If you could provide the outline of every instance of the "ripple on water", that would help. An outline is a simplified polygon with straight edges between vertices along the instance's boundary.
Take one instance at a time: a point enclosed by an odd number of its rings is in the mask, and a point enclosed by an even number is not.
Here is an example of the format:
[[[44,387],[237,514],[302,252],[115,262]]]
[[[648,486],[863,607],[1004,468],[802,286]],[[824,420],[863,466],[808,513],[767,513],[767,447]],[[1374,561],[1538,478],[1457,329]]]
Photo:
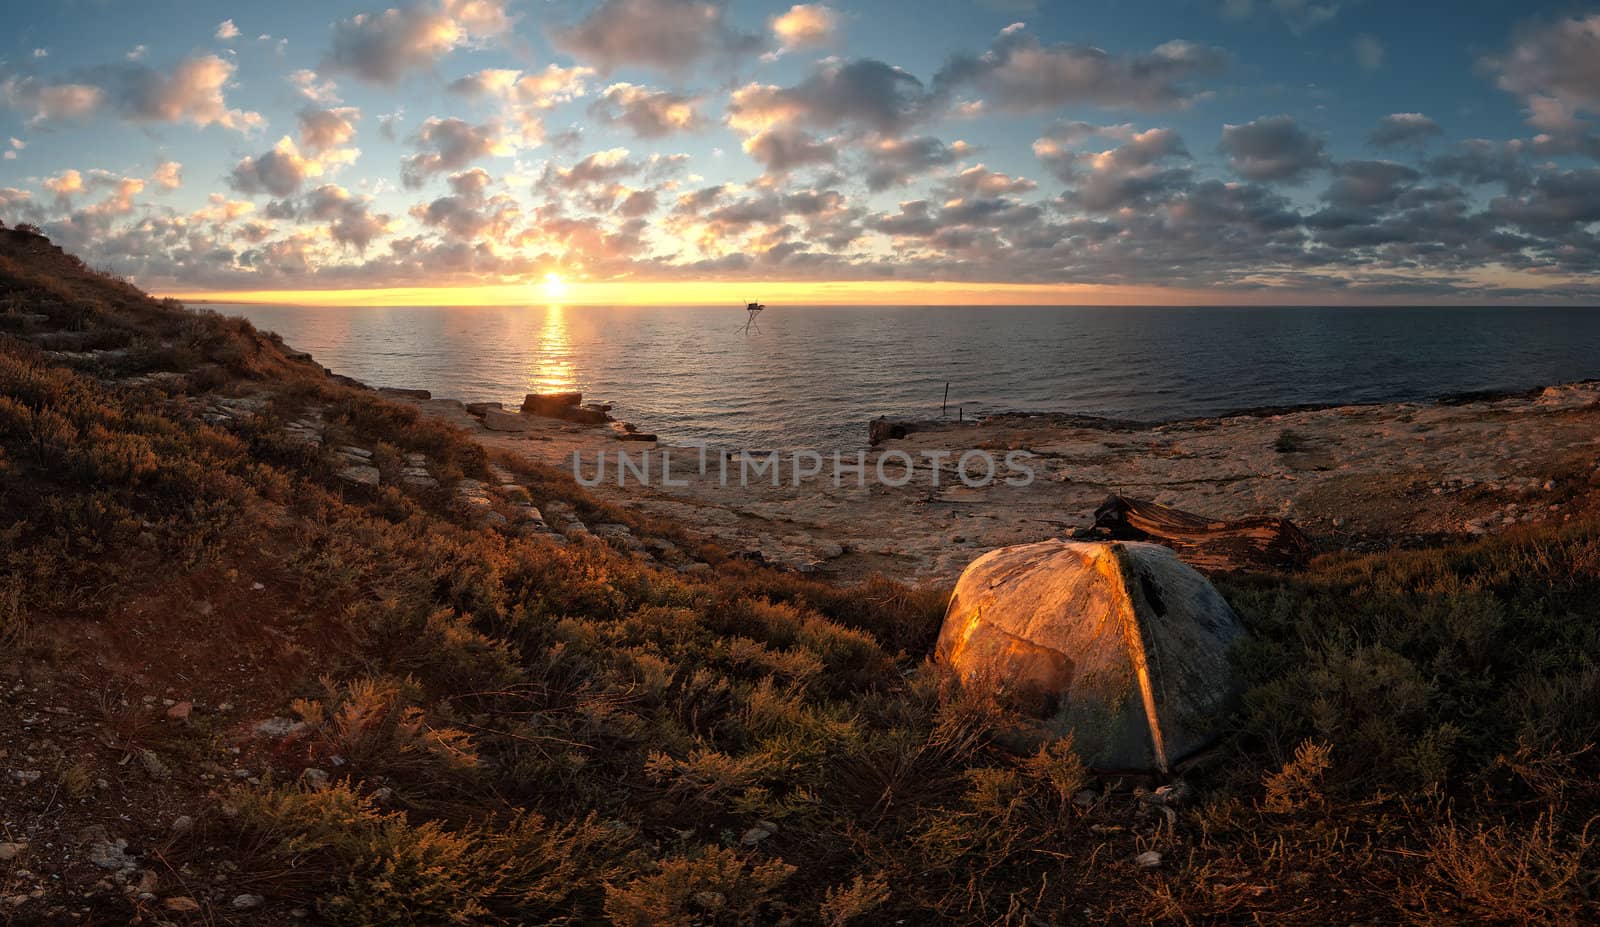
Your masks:
[[[859,447],[872,416],[936,416],[948,381],[951,407],[1061,411],[1147,419],[1199,416],[1254,406],[1413,399],[1486,388],[1521,388],[1600,375],[1600,313],[1583,309],[1361,309],[936,307],[774,308],[762,317],[762,333],[745,336],[733,323],[738,310],[726,308],[517,307],[344,309],[228,306],[335,370],[373,384],[426,388],[441,396],[519,403],[523,392],[574,388],[616,405],[617,414],[676,441],[702,440],[725,446]]]

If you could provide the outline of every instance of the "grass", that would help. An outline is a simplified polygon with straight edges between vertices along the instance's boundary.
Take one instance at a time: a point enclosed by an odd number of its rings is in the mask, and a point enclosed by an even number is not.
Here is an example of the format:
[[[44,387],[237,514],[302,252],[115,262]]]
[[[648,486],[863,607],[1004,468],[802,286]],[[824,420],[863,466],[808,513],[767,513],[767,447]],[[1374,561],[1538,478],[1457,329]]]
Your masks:
[[[160,578],[270,569],[272,599],[252,604],[248,621],[294,631],[298,669],[261,685],[279,713],[304,722],[260,786],[234,785],[205,840],[171,847],[174,862],[228,852],[251,890],[335,924],[812,924],[1321,923],[1579,923],[1599,917],[1600,711],[1600,527],[1525,528],[1473,544],[1377,556],[1324,558],[1303,576],[1238,578],[1221,584],[1252,632],[1235,657],[1249,689],[1214,762],[1189,772],[1183,801],[1155,802],[1146,781],[1095,778],[1063,742],[1032,753],[1011,748],[1011,710],[928,663],[944,593],[880,580],[849,590],[694,549],[717,570],[692,578],[596,542],[563,546],[477,525],[451,505],[450,478],[486,478],[484,451],[457,432],[326,377],[244,323],[156,302],[24,241],[0,241],[0,305],[46,315],[61,331],[126,331],[135,354],[104,370],[71,366],[23,341],[0,335],[0,635],[38,660],[69,659],[43,632],[115,613]],[[420,450],[447,476],[440,490],[344,488],[329,453],[287,440],[282,425],[312,406],[324,411],[332,446],[354,440],[379,449],[380,462]],[[537,504],[569,500],[583,513],[692,547],[677,527],[605,507],[556,471],[522,471]],[[229,430],[200,415],[216,395],[267,393],[263,414]],[[186,374],[178,386],[129,386],[109,377],[152,368]],[[331,775],[321,789],[299,776],[309,766]],[[1132,862],[1147,850],[1161,854],[1154,869]]]

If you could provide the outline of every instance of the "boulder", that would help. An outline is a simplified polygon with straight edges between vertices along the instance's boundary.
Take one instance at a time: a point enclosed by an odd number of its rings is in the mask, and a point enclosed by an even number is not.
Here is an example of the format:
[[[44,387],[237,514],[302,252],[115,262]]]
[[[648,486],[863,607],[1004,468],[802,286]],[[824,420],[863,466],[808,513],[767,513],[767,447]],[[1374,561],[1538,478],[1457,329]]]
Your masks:
[[[517,413],[507,412],[496,409],[487,409],[484,414],[482,419],[484,427],[490,430],[501,431],[525,431],[533,427],[535,423],[531,422],[526,416]]]
[[[504,410],[500,401],[483,401],[481,402],[470,402],[465,404],[465,410],[470,414],[479,417],[483,417],[489,410],[500,411]]]
[[[525,414],[544,415],[548,417],[562,417],[560,413],[568,409],[578,408],[582,400],[582,393],[577,391],[548,393],[532,393],[526,394],[521,410]]]
[[[904,421],[893,421],[883,417],[869,421],[869,443],[874,446],[888,440],[904,438],[917,429],[915,423]]]
[[[587,406],[582,405],[582,393],[574,391],[541,394],[531,393],[526,395],[520,411],[526,415],[535,415],[587,424],[601,424],[610,420],[610,415],[591,404]]]
[[[959,578],[938,639],[936,658],[956,671],[965,684],[1005,686],[1020,707],[1039,722],[1031,734],[1045,738],[1073,736],[1076,750],[1090,767],[1111,771],[1168,773],[1175,763],[1209,744],[1238,692],[1226,652],[1244,633],[1238,617],[1211,584],[1167,547],[1143,542],[1086,542],[1050,540],[992,551],[970,564]]]
[[[423,400],[431,399],[432,395],[429,390],[388,387],[380,387],[378,391],[381,395],[393,397]]]

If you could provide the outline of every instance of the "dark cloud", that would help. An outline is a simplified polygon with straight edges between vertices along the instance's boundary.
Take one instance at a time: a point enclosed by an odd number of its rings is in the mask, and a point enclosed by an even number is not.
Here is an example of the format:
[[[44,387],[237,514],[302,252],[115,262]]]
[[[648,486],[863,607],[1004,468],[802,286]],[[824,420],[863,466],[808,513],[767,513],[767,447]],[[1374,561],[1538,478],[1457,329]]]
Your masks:
[[[1231,168],[1242,177],[1255,181],[1297,181],[1328,163],[1323,141],[1301,129],[1292,117],[1282,115],[1262,118],[1242,125],[1224,125],[1220,146]]]
[[[678,74],[706,58],[738,56],[760,50],[766,41],[761,37],[736,31],[727,21],[726,3],[715,0],[604,0],[576,25],[551,30],[551,41],[557,48],[609,74],[620,67],[648,67]]]
[[[1334,182],[1323,197],[1336,207],[1363,208],[1392,204],[1422,176],[1419,172],[1405,165],[1390,161],[1358,160],[1337,163],[1333,168]]]
[[[901,69],[874,59],[823,62],[798,84],[788,88],[750,83],[734,92],[728,108],[728,123],[734,127],[752,134],[775,124],[790,124],[822,129],[849,127],[893,136],[931,113],[936,102],[916,77]]]
[[[1395,113],[1381,118],[1369,137],[1370,143],[1379,148],[1392,148],[1423,144],[1435,137],[1443,134],[1441,127],[1432,119],[1420,113]]]
[[[970,152],[970,147],[961,141],[948,145],[934,137],[884,138],[867,145],[864,153],[865,169],[864,179],[869,190],[880,191],[903,185],[935,168],[951,165]]]
[[[1045,45],[1025,31],[1021,23],[1004,29],[988,51],[979,56],[963,55],[952,58],[935,78],[935,86],[946,92],[971,85],[996,105],[1009,109],[1040,110],[1075,104],[1155,110],[1185,107],[1202,95],[1188,85],[1193,79],[1220,74],[1227,66],[1227,55],[1219,49],[1179,40],[1170,41],[1146,53],[1122,56],[1086,45]]]
[[[433,116],[424,122],[412,140],[418,151],[403,162],[402,177],[406,186],[416,188],[436,174],[459,170],[482,158],[509,155],[513,148],[505,139],[498,120],[479,125],[473,125],[457,118],[442,119]]]

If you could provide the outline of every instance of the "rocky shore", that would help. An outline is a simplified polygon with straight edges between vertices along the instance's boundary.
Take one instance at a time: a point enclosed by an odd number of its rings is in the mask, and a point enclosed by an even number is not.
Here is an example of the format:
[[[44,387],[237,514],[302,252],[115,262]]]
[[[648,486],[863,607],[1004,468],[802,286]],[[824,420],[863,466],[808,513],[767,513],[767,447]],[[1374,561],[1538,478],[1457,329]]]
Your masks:
[[[603,451],[609,466],[590,492],[643,513],[668,518],[729,548],[793,570],[857,579],[875,572],[910,581],[951,582],[971,559],[997,547],[1071,535],[1090,526],[1095,508],[1111,493],[1140,498],[1216,518],[1268,515],[1292,519],[1323,550],[1374,550],[1449,537],[1481,535],[1532,522],[1570,519],[1585,503],[1600,456],[1600,383],[1582,382],[1520,395],[1263,412],[1154,424],[1060,415],[1000,415],[965,423],[929,423],[875,432],[864,479],[826,467],[798,477],[785,457],[777,486],[762,470],[755,479],[738,480],[743,454],[712,451],[703,473],[701,448],[663,444],[631,425],[577,415],[582,397],[531,398],[518,413],[388,390],[432,417],[463,427],[488,447],[570,471],[576,453],[581,477],[593,482]],[[958,470],[959,455],[976,449],[996,460],[1017,452],[1033,472],[1026,486],[1002,478],[968,486]],[[654,477],[642,480],[635,470],[648,452]],[[671,456],[670,486],[659,477],[662,454]],[[626,454],[635,469],[619,476],[617,454]],[[916,462],[903,486],[904,462]],[[876,478],[880,459],[887,481]]]

